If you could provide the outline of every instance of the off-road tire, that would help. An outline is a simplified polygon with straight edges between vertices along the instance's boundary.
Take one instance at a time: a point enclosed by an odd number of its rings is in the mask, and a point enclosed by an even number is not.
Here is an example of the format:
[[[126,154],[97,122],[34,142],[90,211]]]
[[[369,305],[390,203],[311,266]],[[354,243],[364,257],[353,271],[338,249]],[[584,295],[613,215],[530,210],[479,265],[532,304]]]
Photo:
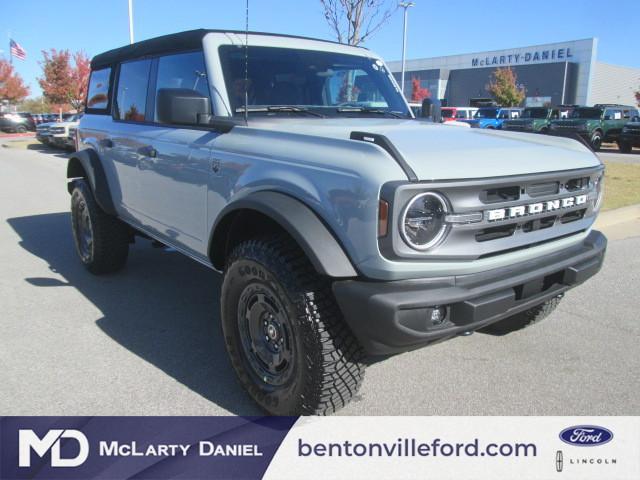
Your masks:
[[[479,330],[480,332],[495,335],[505,335],[512,332],[520,330],[540,322],[553,312],[558,305],[562,297],[559,296],[545,302],[529,309],[502,320],[489,325]]]
[[[621,153],[631,153],[632,151],[632,146],[630,142],[627,142],[619,141],[618,144],[619,149]]]
[[[355,396],[363,380],[365,367],[363,350],[344,321],[332,293],[329,280],[317,274],[304,254],[293,240],[284,233],[242,242],[234,248],[227,261],[221,296],[222,327],[226,346],[233,366],[242,385],[263,410],[275,415],[329,415],[344,406]],[[254,348],[253,338],[249,342],[252,347],[247,347],[248,329],[243,330],[242,323],[250,321],[245,292],[253,288],[267,289],[274,294],[275,300],[283,307],[277,311],[287,315],[285,321],[289,339],[285,345],[292,345],[291,360],[283,374],[288,376],[288,380],[276,386],[267,382],[267,377],[261,377],[250,357],[257,355],[256,351],[264,346]]]
[[[603,135],[601,131],[597,130],[591,135],[590,141],[590,145],[593,151],[599,151],[601,147],[603,139]]]
[[[77,252],[83,265],[92,273],[97,275],[115,272],[123,268],[127,260],[131,235],[129,227],[115,217],[104,212],[97,203],[89,186],[84,179],[74,180],[74,186],[71,196],[71,216],[72,232]],[[88,228],[92,238],[89,246],[83,247],[81,237],[84,228]],[[88,222],[81,226],[85,208],[88,215]]]

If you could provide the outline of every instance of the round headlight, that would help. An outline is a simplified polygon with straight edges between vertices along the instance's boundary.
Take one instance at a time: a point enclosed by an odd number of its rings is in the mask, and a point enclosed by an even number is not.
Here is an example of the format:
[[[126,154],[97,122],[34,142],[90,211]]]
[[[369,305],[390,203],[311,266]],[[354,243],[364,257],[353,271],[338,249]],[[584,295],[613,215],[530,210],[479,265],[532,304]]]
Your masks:
[[[439,194],[432,192],[427,192],[415,196],[409,203],[402,213],[400,229],[403,238],[408,245],[414,249],[424,251],[436,245],[443,237],[446,231],[445,217],[448,211],[445,199]]]

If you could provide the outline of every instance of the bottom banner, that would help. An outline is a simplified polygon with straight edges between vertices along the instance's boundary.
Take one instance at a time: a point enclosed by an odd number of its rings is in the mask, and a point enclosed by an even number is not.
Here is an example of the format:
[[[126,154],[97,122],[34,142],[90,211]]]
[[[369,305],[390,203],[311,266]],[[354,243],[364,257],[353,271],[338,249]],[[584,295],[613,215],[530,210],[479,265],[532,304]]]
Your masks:
[[[160,479],[167,478],[326,479],[347,477],[351,479],[396,478],[477,480],[524,479],[596,479],[623,480],[640,478],[640,417],[315,417],[16,417],[2,417],[0,421],[0,479],[51,478]]]

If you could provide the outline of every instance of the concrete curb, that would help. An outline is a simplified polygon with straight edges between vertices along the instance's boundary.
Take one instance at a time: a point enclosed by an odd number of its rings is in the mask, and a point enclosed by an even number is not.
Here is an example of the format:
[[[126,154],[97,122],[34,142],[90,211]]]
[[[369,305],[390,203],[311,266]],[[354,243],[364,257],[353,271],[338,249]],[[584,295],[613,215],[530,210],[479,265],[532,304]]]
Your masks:
[[[610,210],[600,213],[595,223],[594,227],[600,229],[626,222],[638,219],[640,219],[640,204],[637,204]]]

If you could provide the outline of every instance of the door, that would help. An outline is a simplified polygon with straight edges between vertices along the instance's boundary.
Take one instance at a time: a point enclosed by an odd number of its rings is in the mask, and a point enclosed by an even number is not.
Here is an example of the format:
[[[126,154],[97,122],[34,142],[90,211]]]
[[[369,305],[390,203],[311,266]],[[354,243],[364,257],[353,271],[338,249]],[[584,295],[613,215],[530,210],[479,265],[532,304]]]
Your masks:
[[[188,90],[207,98],[211,105],[208,83],[202,51],[162,56],[157,59],[157,73],[150,99],[154,106],[151,115],[153,135],[147,137],[147,144],[141,146],[138,162],[140,189],[145,193],[141,200],[141,206],[152,230],[173,245],[184,248],[194,254],[206,255],[208,237],[206,229],[207,209],[207,189],[209,178],[212,173],[211,144],[219,134],[201,125],[172,125],[158,113],[157,97],[160,90],[167,89]]]
[[[603,123],[605,127],[604,135],[607,140],[615,139],[619,134],[627,121],[623,117],[622,109],[610,108],[605,110]]]
[[[120,203],[127,215],[137,223],[144,225],[145,221],[142,211],[142,197],[144,193],[140,189],[138,165],[140,157],[140,149],[149,143],[147,136],[154,134],[145,122],[145,116],[150,76],[151,60],[146,59],[122,63],[118,70],[114,100],[113,119],[112,130],[109,137],[102,140],[101,145],[104,157],[113,169],[118,182],[120,197]]]

